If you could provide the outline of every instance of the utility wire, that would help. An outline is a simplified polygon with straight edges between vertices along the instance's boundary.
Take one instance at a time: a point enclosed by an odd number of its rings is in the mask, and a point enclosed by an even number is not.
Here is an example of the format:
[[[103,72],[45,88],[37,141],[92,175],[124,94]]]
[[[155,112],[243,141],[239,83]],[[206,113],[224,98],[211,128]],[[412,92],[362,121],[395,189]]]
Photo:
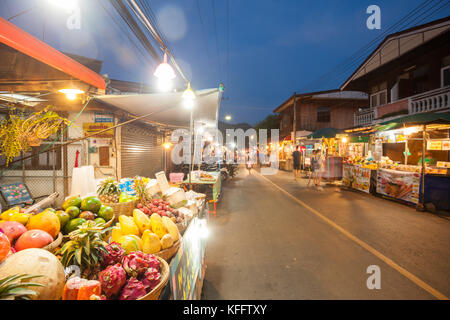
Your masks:
[[[348,68],[359,62],[361,58],[365,56],[368,52],[372,51],[374,45],[380,40],[390,33],[394,30],[399,30],[398,26],[400,26],[406,22],[420,10],[427,6],[432,0],[426,0],[410,12],[396,23],[388,28],[381,34],[364,46],[357,51],[351,56],[338,65],[315,80],[309,83],[300,90],[297,91],[301,92],[306,89],[316,85],[326,79],[330,80],[332,76],[340,74]]]
[[[213,18],[213,22],[215,38],[217,53],[218,65],[219,77],[222,77],[222,72],[220,54],[219,45],[217,29],[217,23],[215,6],[215,2],[214,0],[210,0],[211,2]]]
[[[181,68],[161,36],[159,32],[151,22],[150,22],[148,17],[144,13],[141,8],[136,2],[135,0],[127,0],[128,4],[134,13],[138,18],[144,25],[155,39],[155,40],[159,42],[162,47],[163,51],[167,54],[175,67],[186,83],[189,83],[190,81],[185,75]]]
[[[350,65],[343,70],[340,74],[336,74],[335,73],[334,78],[329,77],[328,81],[324,81],[323,84],[328,84],[333,81],[333,83],[336,79],[336,82],[341,83],[346,80],[349,76],[348,77],[348,73],[358,67],[362,62],[360,59],[359,61],[355,61]],[[407,26],[416,26],[420,25],[422,21],[423,21],[440,10],[444,7],[448,5],[449,4],[446,4],[433,11],[432,13],[426,16],[419,21],[416,20],[421,18],[421,17],[429,12],[429,10],[437,6],[440,3],[438,3],[427,9],[427,11],[422,13],[418,16],[414,18],[415,20],[408,22]],[[398,49],[394,48],[387,52],[385,52],[387,55],[397,50]],[[409,29],[411,27],[404,28],[405,26],[404,24],[401,28],[405,30]],[[414,40],[409,40],[404,43],[408,43],[410,42]]]
[[[199,0],[196,0],[196,5],[200,23],[202,34],[206,51],[208,59],[208,64],[212,64],[212,61],[208,45],[207,36],[205,28],[205,25],[203,20],[199,3]]]

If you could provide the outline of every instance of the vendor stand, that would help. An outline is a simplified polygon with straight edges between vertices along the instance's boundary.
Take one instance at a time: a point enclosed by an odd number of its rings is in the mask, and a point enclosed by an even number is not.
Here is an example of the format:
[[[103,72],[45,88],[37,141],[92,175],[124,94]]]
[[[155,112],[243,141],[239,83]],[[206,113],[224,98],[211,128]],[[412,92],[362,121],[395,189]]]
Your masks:
[[[449,130],[450,128],[450,113],[429,113],[403,117],[381,124],[381,128],[388,126],[387,130],[380,130],[374,134],[382,143],[382,156],[378,164],[377,193],[389,198],[416,205],[420,209],[427,207],[430,211],[438,210],[449,211],[448,191],[450,184],[450,176],[448,170],[450,143]]]

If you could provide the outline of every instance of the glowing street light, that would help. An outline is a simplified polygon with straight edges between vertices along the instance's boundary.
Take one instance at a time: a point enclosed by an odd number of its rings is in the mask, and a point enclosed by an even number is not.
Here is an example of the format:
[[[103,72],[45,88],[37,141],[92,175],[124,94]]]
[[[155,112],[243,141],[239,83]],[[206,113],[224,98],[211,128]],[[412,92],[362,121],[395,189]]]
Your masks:
[[[83,90],[74,88],[66,88],[58,90],[58,92],[65,94],[67,99],[70,100],[74,100],[76,99],[78,94],[83,94],[84,92]]]
[[[172,144],[173,143],[168,142],[164,142],[166,143],[163,143],[163,147],[167,150],[171,148]]]
[[[48,0],[48,2],[55,6],[59,7],[68,11],[72,11],[78,7],[78,5],[77,0]]]
[[[154,76],[162,80],[173,80],[176,76],[176,75],[172,67],[168,64],[167,59],[167,55],[165,52],[164,55],[163,61],[156,69],[154,73]]]
[[[226,115],[225,118],[225,120],[230,121],[232,119],[231,115]]]
[[[183,93],[182,95],[184,106],[190,109],[192,108],[194,104],[194,100],[196,99],[196,96],[193,90],[191,89],[190,84],[189,82],[187,88]]]

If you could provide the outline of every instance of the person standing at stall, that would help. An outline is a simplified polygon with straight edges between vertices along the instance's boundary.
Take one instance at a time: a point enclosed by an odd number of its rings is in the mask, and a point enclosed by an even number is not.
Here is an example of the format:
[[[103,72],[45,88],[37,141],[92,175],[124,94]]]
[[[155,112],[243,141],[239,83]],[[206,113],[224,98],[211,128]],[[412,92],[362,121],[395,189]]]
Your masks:
[[[319,150],[318,149],[316,154],[317,160],[317,170],[315,170],[316,176],[316,186],[319,191],[323,191],[323,187],[322,189],[321,184],[322,177],[325,167],[325,158],[323,153]]]
[[[297,180],[300,169],[300,163],[301,155],[299,150],[300,148],[298,145],[292,155],[293,157],[293,167],[294,177],[295,181],[299,181]]]
[[[317,150],[313,150],[312,155],[310,159],[310,173],[307,185],[308,188],[312,179],[314,184],[316,180],[315,180],[316,173],[315,175],[315,170],[317,166],[317,161],[316,156]]]

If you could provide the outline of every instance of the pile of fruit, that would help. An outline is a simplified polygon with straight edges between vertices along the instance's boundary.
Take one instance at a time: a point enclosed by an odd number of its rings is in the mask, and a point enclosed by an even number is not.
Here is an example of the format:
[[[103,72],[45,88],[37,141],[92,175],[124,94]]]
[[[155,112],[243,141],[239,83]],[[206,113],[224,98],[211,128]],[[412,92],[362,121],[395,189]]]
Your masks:
[[[102,269],[98,275],[98,280],[88,280],[77,277],[72,277],[66,282],[63,295],[63,300],[105,300],[110,299],[131,300],[135,300],[151,292],[161,282],[161,276],[160,261],[153,255],[137,251],[126,254],[125,250],[118,244],[113,242],[105,247],[107,251],[104,255],[102,265]]]
[[[98,197],[94,196],[90,196],[83,199],[77,196],[66,199],[62,206],[62,210],[55,211],[61,222],[61,226],[63,233],[67,234],[77,229],[82,224],[87,221],[91,220],[96,222],[96,224],[100,225],[104,224],[114,218],[114,211],[111,207],[103,205]]]
[[[132,201],[136,199],[135,197],[131,196],[125,192],[121,192],[119,185],[119,183],[112,178],[108,178],[101,182],[101,183],[97,190],[98,196],[102,203],[120,203]]]
[[[178,211],[178,210],[171,207],[169,202],[165,201],[162,199],[155,199],[148,201],[145,205],[139,202],[136,207],[149,216],[155,213],[161,216],[166,216],[170,218],[174,223],[180,223],[183,221],[184,217],[183,213]]]
[[[6,258],[8,254],[30,248],[42,248],[53,242],[59,235],[61,226],[60,221],[54,209],[50,208],[46,209],[40,213],[34,215],[21,213],[19,208],[14,208],[2,213],[2,220],[0,223],[0,261]],[[23,219],[19,221],[9,219],[12,217],[17,217],[17,213],[22,215]]]
[[[165,249],[172,247],[175,242],[179,240],[179,233],[178,228],[174,222],[167,216],[161,216],[155,212],[149,218],[145,213],[138,209],[134,209],[132,217],[123,215],[119,216],[119,222],[112,228],[111,241],[119,243],[125,250],[127,254],[134,251],[141,251],[148,254],[153,254]]]

